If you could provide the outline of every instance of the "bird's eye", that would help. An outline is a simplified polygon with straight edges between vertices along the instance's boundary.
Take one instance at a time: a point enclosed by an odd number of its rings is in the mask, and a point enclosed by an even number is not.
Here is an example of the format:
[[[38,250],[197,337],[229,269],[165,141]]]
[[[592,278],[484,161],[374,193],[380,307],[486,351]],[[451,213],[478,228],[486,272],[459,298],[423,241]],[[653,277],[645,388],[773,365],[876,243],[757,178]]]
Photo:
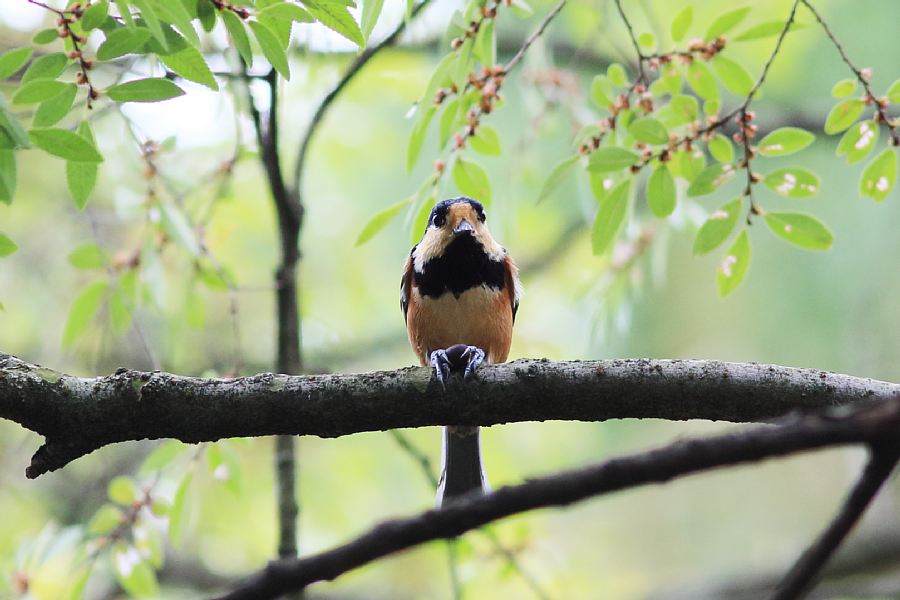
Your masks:
[[[479,209],[478,214],[478,218],[480,222],[484,223],[486,220],[486,215],[484,211]]]
[[[441,214],[435,214],[433,218],[432,222],[435,227],[441,227],[445,224],[446,220],[445,216]]]

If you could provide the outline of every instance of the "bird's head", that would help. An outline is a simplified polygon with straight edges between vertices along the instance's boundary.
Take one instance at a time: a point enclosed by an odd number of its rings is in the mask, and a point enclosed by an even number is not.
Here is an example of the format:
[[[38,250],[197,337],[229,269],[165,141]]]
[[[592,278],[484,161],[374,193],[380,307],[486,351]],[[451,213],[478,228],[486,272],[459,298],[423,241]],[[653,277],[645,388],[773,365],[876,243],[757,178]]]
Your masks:
[[[417,269],[432,259],[442,256],[447,248],[454,243],[468,237],[479,243],[490,257],[495,260],[502,258],[504,250],[493,238],[485,223],[486,216],[482,203],[464,196],[441,201],[433,207],[421,241],[417,245],[414,253]]]

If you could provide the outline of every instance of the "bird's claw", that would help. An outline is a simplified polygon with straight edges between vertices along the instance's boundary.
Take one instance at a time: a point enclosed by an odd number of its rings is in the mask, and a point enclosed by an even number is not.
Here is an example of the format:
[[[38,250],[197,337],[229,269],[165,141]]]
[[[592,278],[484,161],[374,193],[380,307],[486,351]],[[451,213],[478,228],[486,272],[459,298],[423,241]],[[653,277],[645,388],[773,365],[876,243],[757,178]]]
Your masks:
[[[443,388],[446,388],[446,381],[449,377],[451,369],[451,363],[445,350],[442,349],[433,351],[430,356],[430,362],[435,372],[436,377]]]
[[[468,379],[473,376],[476,370],[484,360],[485,356],[485,352],[479,347],[468,345],[462,355],[463,358],[467,357],[467,361],[464,373],[464,379]]]

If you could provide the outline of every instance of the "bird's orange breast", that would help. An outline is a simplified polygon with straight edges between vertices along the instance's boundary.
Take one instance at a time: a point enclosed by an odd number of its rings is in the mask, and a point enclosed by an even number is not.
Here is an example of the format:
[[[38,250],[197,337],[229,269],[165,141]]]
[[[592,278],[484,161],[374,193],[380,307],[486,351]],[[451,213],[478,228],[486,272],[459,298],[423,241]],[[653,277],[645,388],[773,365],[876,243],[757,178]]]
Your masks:
[[[407,318],[407,325],[409,340],[421,363],[425,366],[432,351],[460,344],[477,346],[485,351],[487,361],[494,364],[504,362],[508,355],[512,338],[513,314],[508,291],[482,285],[465,290],[458,297],[448,292],[438,297],[421,295],[417,287],[412,287]]]

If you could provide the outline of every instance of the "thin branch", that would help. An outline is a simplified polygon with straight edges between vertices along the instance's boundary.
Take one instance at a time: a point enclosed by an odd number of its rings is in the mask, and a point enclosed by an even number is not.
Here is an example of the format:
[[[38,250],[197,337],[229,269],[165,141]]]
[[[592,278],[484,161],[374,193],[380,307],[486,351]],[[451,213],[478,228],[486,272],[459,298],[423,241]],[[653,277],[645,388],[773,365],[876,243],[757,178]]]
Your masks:
[[[643,54],[631,24],[624,11],[621,4],[621,0],[615,0],[615,4],[618,12],[626,27],[633,47],[637,56],[638,74],[637,82],[646,81],[646,75],[644,69],[644,61],[651,57]]]
[[[283,434],[334,437],[360,432],[435,425],[482,426],[513,422],[555,420],[600,421],[615,418],[707,419],[746,422],[770,419],[794,410],[809,410],[900,397],[900,385],[810,369],[709,361],[629,359],[560,362],[521,360],[481,368],[477,380],[454,381],[443,390],[430,369],[422,367],[347,375],[290,376],[267,373],[232,379],[210,379],[183,377],[161,372],[141,372],[123,368],[110,376],[81,379],[0,354],[0,418],[10,419],[46,437],[44,446],[37,451],[26,473],[30,478],[54,470],[104,445],[127,440],[176,438],[191,444],[224,438]]]
[[[271,563],[233,591],[220,596],[220,600],[266,599],[322,581],[331,580],[349,571],[386,556],[432,540],[454,538],[466,532],[506,517],[539,508],[565,506],[587,498],[664,481],[720,467],[742,464],[819,448],[858,443],[878,443],[895,438],[900,422],[900,397],[846,414],[809,415],[774,427],[756,427],[713,437],[679,441],[655,450],[616,458],[594,465],[534,479],[518,485],[504,487],[485,496],[477,496],[409,518],[383,522],[349,543],[307,558]]]
[[[900,457],[896,444],[886,447],[874,446],[870,447],[870,459],[858,481],[846,499],[838,514],[823,532],[800,557],[778,586],[770,600],[792,600],[803,597],[812,586],[826,564],[864,513],[895,467]]]
[[[508,61],[504,67],[504,72],[507,73],[513,69],[524,57],[525,54],[530,47],[544,32],[550,23],[565,6],[567,0],[560,0],[548,14],[544,18],[538,27],[525,41],[513,57]]]
[[[386,38],[376,45],[365,49],[349,66],[341,78],[322,100],[318,106],[301,141],[293,176],[293,189],[296,195],[302,196],[301,186],[308,152],[313,137],[333,103],[344,89],[365,66],[373,58],[384,49],[393,45],[404,31],[408,21],[410,21],[428,6],[431,0],[423,0],[411,12],[409,19],[404,19]]]
[[[889,129],[893,146],[900,146],[900,132],[895,121],[891,120],[886,110],[886,104],[885,106],[877,99],[870,86],[868,77],[858,68],[851,62],[842,45],[837,39],[821,15],[812,5],[808,0],[801,0],[806,7],[813,15],[819,23],[829,39],[835,47],[844,63],[848,66],[865,90],[867,97],[867,101],[871,101],[876,106],[876,113],[880,121],[885,123]]]

